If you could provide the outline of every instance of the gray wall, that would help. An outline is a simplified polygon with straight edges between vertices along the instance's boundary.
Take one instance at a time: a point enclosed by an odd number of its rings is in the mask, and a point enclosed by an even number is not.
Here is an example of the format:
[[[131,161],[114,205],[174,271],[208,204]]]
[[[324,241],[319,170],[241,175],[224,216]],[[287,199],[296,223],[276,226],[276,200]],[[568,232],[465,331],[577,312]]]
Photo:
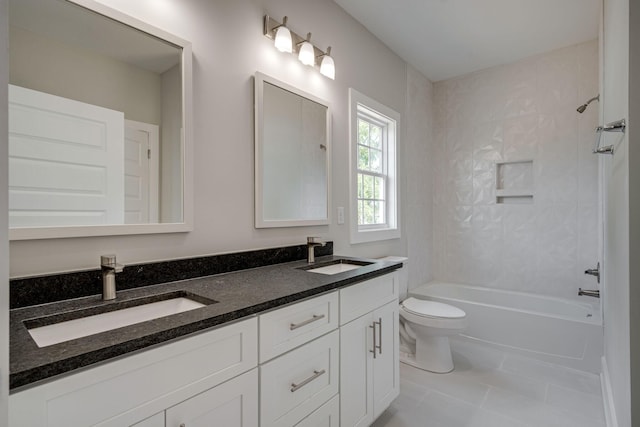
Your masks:
[[[630,264],[630,284],[635,284],[630,289],[629,299],[630,313],[630,349],[631,397],[632,423],[639,424],[640,420],[640,310],[636,309],[640,306],[640,263],[637,262],[640,258],[640,139],[638,130],[630,128],[628,137],[629,145],[629,173],[630,235],[629,258],[635,261]],[[640,6],[637,2],[630,2],[629,18],[630,22],[629,47],[629,123],[640,123]]]
[[[8,210],[7,196],[8,192],[8,177],[7,173],[8,156],[7,152],[8,144],[8,127],[7,123],[8,107],[8,99],[7,88],[9,71],[8,67],[7,42],[8,38],[7,5],[7,0],[0,0],[0,307],[0,425],[7,425],[8,398],[9,354],[8,320],[9,316],[8,302],[9,298],[8,280],[9,272],[9,250],[7,230],[8,222],[7,214]]]
[[[11,242],[11,275],[15,277],[96,267],[100,254],[114,252],[124,264],[148,261],[212,254],[303,243],[308,235],[319,235],[335,241],[335,253],[364,256],[407,255],[406,238],[356,245],[349,244],[348,224],[337,225],[335,211],[338,206],[349,207],[348,176],[348,88],[352,87],[401,113],[405,118],[407,107],[407,65],[331,0],[270,0],[205,2],[194,0],[162,2],[162,7],[152,1],[102,0],[107,4],[192,42],[194,58],[195,215],[194,232],[174,234]],[[303,227],[256,230],[253,225],[253,75],[258,70],[329,101],[333,110],[332,190],[332,224],[327,227]],[[332,81],[301,65],[294,56],[280,53],[273,46],[273,42],[262,35],[262,21],[265,12],[277,18],[288,14],[290,27],[299,33],[313,32],[313,40],[321,49],[331,45],[337,68],[336,80]],[[430,136],[420,132],[412,132],[405,126],[406,135],[419,135],[420,141],[400,140],[402,199],[406,200],[405,188],[408,179],[430,188],[430,173],[426,170],[414,171],[410,178],[402,172],[407,159],[424,154]],[[419,224],[426,212],[403,209],[403,237],[411,234],[409,224]],[[410,256],[420,263],[428,259],[425,245],[415,243]],[[429,194],[413,194],[420,206],[428,212]],[[427,240],[428,227],[421,223],[416,242]],[[423,267],[413,280],[424,283],[429,277]]]

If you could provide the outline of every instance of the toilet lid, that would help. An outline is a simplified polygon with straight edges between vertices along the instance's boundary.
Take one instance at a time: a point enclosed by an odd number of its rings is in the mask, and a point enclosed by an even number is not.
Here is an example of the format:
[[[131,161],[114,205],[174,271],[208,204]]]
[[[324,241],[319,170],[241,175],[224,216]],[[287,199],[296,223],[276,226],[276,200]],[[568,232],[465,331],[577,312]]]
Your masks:
[[[416,299],[416,298],[411,297],[402,302],[402,305],[405,310],[415,315],[426,317],[451,318],[462,318],[466,316],[466,313],[462,310],[456,307],[446,304],[434,301]]]

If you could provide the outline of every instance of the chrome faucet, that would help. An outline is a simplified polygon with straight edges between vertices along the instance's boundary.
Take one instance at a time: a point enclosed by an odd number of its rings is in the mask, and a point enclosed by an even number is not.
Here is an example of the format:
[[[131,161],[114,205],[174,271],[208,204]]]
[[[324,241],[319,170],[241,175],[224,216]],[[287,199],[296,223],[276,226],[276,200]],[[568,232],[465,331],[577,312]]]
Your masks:
[[[124,266],[116,263],[116,255],[101,255],[101,264],[103,288],[103,301],[112,300],[116,298],[116,273],[122,272]]]
[[[315,261],[315,252],[314,248],[317,246],[325,246],[326,242],[321,240],[317,237],[307,237],[308,263],[309,264],[313,264]]]

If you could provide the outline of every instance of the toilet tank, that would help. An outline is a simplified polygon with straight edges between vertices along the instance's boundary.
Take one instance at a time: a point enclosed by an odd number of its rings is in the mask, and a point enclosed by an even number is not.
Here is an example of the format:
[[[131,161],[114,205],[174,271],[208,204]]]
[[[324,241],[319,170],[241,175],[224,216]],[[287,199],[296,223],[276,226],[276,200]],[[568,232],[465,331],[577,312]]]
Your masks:
[[[399,297],[400,301],[401,301],[407,298],[408,290],[408,264],[407,266],[408,259],[407,257],[399,256],[386,256],[377,259],[382,260],[396,262],[403,262],[403,267],[397,270],[398,277],[399,281]]]

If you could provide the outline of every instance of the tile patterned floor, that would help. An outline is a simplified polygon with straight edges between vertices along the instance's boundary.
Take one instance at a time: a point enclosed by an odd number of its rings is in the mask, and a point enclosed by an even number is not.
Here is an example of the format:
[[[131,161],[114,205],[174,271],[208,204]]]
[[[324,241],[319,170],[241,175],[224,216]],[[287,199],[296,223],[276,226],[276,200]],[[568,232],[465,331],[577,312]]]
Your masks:
[[[386,412],[374,423],[373,427],[572,427],[605,427],[605,422],[599,376],[500,351],[480,344],[452,339],[452,350],[456,369],[450,374],[432,374],[401,363],[401,394]]]

